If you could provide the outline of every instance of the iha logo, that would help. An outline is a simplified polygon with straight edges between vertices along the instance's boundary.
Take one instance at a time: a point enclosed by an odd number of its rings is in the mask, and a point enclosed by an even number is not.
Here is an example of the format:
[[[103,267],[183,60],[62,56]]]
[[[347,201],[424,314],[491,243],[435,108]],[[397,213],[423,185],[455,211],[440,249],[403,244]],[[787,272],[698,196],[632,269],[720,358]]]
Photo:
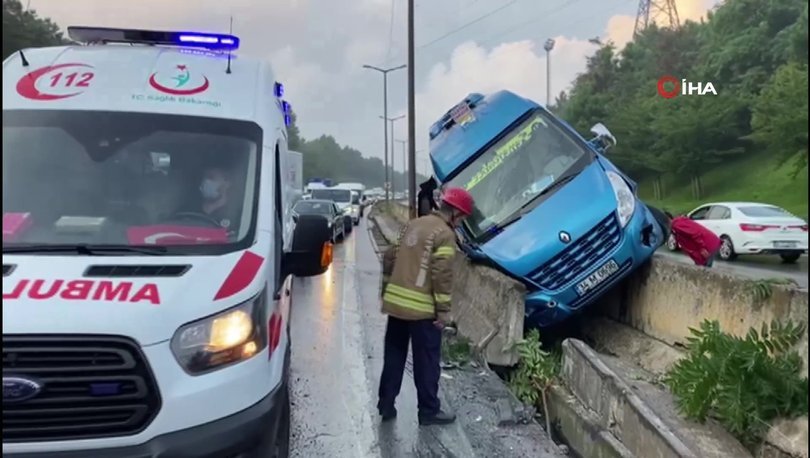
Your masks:
[[[657,88],[658,94],[662,97],[669,99],[673,98],[679,95],[718,95],[716,90],[711,82],[692,82],[685,79],[680,80],[672,76],[662,76],[657,83]]]
[[[187,65],[176,65],[176,74],[169,79],[174,83],[171,86],[167,84],[162,84],[158,82],[157,73],[154,73],[150,76],[149,83],[154,89],[167,94],[182,96],[186,96],[201,93],[207,90],[209,86],[209,81],[204,75],[198,85],[188,85],[192,78],[192,73],[187,69]]]

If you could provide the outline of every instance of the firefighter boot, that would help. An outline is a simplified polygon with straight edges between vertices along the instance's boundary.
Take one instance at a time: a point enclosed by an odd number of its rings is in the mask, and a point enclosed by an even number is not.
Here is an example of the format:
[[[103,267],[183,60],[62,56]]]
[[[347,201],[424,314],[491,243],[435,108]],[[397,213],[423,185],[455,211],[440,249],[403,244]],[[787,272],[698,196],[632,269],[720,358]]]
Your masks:
[[[419,416],[419,424],[424,426],[431,425],[444,425],[453,423],[456,419],[456,415],[446,412],[440,410],[439,412],[434,415],[428,416]]]

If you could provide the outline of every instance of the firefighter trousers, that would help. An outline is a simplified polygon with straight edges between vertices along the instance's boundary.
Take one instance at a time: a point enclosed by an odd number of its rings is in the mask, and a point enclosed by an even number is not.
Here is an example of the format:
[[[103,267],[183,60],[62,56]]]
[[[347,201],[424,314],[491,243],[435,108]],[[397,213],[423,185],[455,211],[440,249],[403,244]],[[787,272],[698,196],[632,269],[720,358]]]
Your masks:
[[[433,324],[433,320],[408,321],[389,316],[386,330],[384,346],[384,363],[380,382],[378,408],[381,413],[393,411],[396,398],[400,392],[408,353],[409,341],[412,349],[413,376],[417,392],[419,417],[430,417],[440,412],[440,402],[438,396],[438,389],[441,370],[440,366],[441,354],[441,331]]]

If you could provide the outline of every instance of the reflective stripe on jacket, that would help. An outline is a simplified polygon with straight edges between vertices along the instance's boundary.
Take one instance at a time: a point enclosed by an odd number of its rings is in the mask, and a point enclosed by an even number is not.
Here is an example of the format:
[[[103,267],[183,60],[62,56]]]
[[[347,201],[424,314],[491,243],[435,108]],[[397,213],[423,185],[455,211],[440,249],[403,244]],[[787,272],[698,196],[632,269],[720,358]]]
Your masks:
[[[409,221],[401,230],[397,241],[383,255],[383,313],[406,320],[434,319],[439,314],[445,314],[450,312],[453,278],[452,265],[456,250],[456,235],[446,220],[437,212]]]

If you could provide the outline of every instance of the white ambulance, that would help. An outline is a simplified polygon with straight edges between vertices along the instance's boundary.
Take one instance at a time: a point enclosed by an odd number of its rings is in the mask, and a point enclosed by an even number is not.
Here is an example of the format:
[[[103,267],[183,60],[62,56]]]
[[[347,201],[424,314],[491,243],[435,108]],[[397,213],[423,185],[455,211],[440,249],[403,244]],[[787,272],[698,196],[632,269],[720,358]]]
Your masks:
[[[240,41],[232,35],[70,27],[68,36],[81,45],[21,50],[3,61],[3,457],[200,457],[287,456],[289,447],[289,326],[293,273],[318,274],[331,263],[331,245],[321,238],[327,222],[310,221],[304,237],[290,216],[292,201],[286,163],[289,104],[282,100],[283,89],[266,63],[234,55]]]

